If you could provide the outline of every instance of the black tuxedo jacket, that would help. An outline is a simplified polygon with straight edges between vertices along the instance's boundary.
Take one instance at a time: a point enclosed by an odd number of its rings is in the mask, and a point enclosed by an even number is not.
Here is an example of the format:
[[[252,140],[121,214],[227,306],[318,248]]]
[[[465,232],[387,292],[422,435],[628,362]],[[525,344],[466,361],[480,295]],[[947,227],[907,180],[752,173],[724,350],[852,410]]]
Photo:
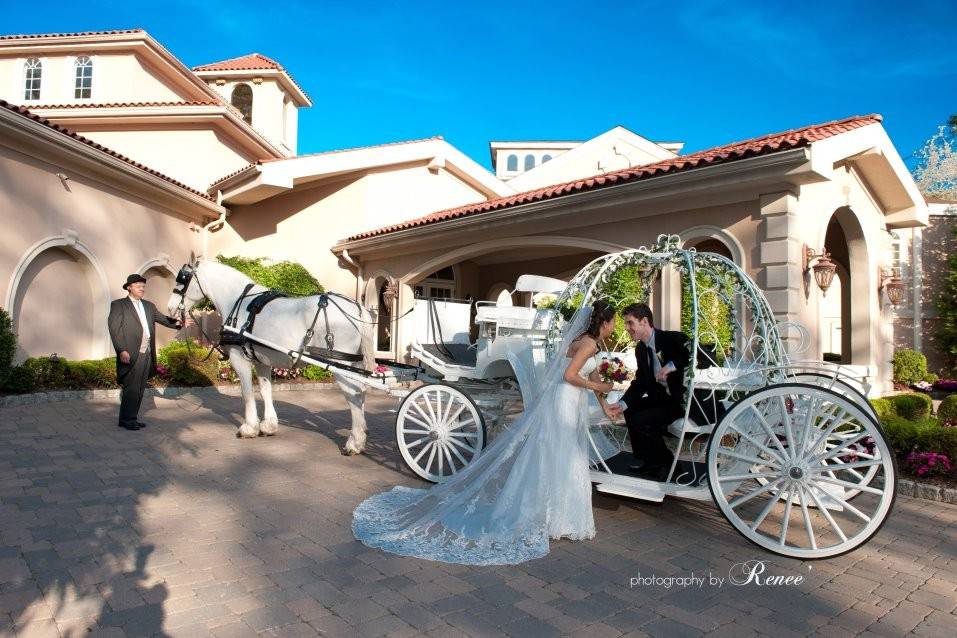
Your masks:
[[[650,368],[647,356],[647,348],[643,342],[639,342],[635,351],[638,368],[635,378],[621,399],[628,405],[628,411],[638,407],[644,401],[649,400],[657,404],[671,402],[682,407],[685,390],[684,381],[685,372],[690,360],[690,354],[687,346],[688,336],[679,331],[666,331],[655,328],[655,346],[656,352],[651,355],[659,358],[662,368],[669,362],[673,363],[676,369],[667,376],[668,393],[654,377],[653,369]]]
[[[108,321],[109,332],[116,354],[117,378],[121,381],[131,369],[139,356],[139,351],[142,340],[142,325],[131,300],[128,296],[123,298],[112,301]],[[170,328],[179,328],[179,322],[158,312],[154,304],[143,298],[142,302],[149,330],[151,363],[149,376],[154,376],[156,367],[155,322]],[[122,364],[118,354],[123,351],[127,351],[130,355],[130,364]]]

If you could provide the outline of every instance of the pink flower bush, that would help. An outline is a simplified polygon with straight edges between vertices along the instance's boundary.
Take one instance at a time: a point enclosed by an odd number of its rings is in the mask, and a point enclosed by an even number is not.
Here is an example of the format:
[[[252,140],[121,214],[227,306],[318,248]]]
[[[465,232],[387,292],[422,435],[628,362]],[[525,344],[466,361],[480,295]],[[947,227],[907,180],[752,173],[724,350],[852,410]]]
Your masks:
[[[910,453],[906,458],[906,463],[919,477],[942,476],[949,474],[952,470],[952,466],[949,458],[946,454],[935,452],[915,452]]]
[[[389,369],[384,365],[379,364],[381,365],[377,365],[374,369],[375,374],[385,374]]]
[[[957,380],[949,379],[940,379],[933,384],[933,389],[935,390],[949,392],[957,392]]]
[[[169,374],[169,368],[161,364],[157,364],[156,369],[158,375],[162,378],[168,378]]]

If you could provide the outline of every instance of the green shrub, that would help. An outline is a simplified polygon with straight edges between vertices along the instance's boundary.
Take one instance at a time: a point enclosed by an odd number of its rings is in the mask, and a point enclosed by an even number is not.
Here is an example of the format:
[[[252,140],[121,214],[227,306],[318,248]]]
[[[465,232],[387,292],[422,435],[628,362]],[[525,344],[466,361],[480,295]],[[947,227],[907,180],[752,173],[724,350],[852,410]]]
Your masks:
[[[951,394],[943,399],[937,410],[937,416],[940,421],[946,424],[952,424],[957,423],[957,394]]]
[[[871,399],[870,402],[874,408],[878,418],[882,421],[888,418],[897,416],[893,403],[888,398],[877,398],[875,399]]]
[[[697,300],[697,328],[699,344],[714,345],[716,363],[720,364],[732,355],[734,337],[732,319],[734,310],[731,305],[734,299],[733,284],[733,275],[701,270],[695,270],[695,288]],[[687,275],[682,273],[682,282],[681,331],[693,338],[692,322],[694,313],[691,287]]]
[[[157,353],[157,363],[169,369],[167,377],[169,384],[175,386],[208,386],[215,385],[219,378],[219,357],[215,355],[204,361],[208,350],[195,341],[189,343],[179,340],[175,340],[160,348]]]
[[[931,415],[933,405],[931,399],[928,395],[921,393],[906,393],[888,397],[888,400],[893,404],[895,413],[899,416],[905,419],[914,420],[927,417]]]
[[[68,383],[69,375],[68,359],[63,358],[54,359],[47,357],[30,357],[22,365],[32,373],[36,390],[57,390],[72,389]]]
[[[923,381],[933,384],[939,381],[939,377],[936,373],[929,372],[924,375]]]
[[[333,379],[333,374],[327,370],[319,366],[313,365],[309,365],[302,368],[302,375],[303,377],[312,381],[327,381]]]
[[[95,360],[72,361],[67,363],[67,375],[70,385],[77,389],[89,389],[112,388],[117,387],[115,359],[111,358]]]
[[[250,277],[254,282],[268,288],[278,290],[293,296],[305,296],[317,294],[325,291],[320,283],[300,264],[294,262],[284,261],[268,264],[264,264],[265,258],[260,257],[250,258],[236,256],[230,257],[219,255],[216,259],[221,263],[230,266]]]
[[[13,332],[11,319],[8,313],[4,309],[0,308],[0,388],[4,387],[12,370],[16,347],[16,336]]]
[[[957,458],[957,428],[944,426],[935,418],[924,418],[912,421],[899,416],[893,416],[882,420],[885,433],[890,447],[901,457],[914,450],[928,452],[938,452],[946,454],[952,459]]]
[[[900,384],[909,385],[922,381],[928,373],[926,357],[919,352],[907,349],[903,349],[895,352],[893,358],[893,377],[894,381]]]
[[[32,370],[24,366],[15,366],[9,371],[4,388],[5,391],[17,394],[24,394],[33,392],[36,388],[36,384]]]

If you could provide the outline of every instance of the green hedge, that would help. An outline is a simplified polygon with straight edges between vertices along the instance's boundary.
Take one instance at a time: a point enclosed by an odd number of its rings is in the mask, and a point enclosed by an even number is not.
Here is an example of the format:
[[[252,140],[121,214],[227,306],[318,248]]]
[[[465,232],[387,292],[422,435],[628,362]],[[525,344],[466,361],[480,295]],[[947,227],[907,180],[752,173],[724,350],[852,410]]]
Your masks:
[[[878,398],[874,399],[871,399],[870,402],[874,408],[878,418],[882,421],[887,418],[897,416],[893,403],[888,398]]]
[[[12,321],[8,312],[0,307],[0,388],[3,388],[7,382],[13,367],[13,362],[16,349],[16,336],[13,332],[12,327]]]
[[[951,394],[944,398],[938,408],[937,415],[938,419],[944,423],[957,423],[957,394]],[[957,459],[952,460],[957,461]]]
[[[266,264],[263,257],[249,258],[237,256],[229,257],[218,255],[217,260],[222,263],[238,270],[246,275],[256,283],[271,289],[278,290],[293,296],[305,296],[317,294],[324,292],[322,285],[299,263],[284,261]]]
[[[722,275],[704,270],[695,270],[695,284],[697,300],[698,339],[699,344],[714,345],[716,362],[720,365],[732,353],[734,338],[732,320],[733,309],[729,301],[734,299],[732,274]],[[682,274],[681,330],[690,337],[693,337],[692,323],[693,315],[693,300],[687,276]]]
[[[219,380],[219,355],[215,353],[204,361],[209,349],[204,347],[197,341],[189,342],[175,339],[157,351],[157,363],[169,369],[166,377],[171,386],[208,386],[215,385]]]
[[[927,395],[922,393],[906,393],[887,397],[892,404],[897,415],[906,419],[915,420],[931,416],[933,406],[931,398]]]
[[[333,379],[333,374],[327,370],[319,366],[313,365],[307,365],[302,370],[302,375],[303,377],[312,381],[328,381]]]
[[[96,389],[117,387],[115,368],[115,359],[111,357],[100,360],[89,360],[71,361],[64,358],[53,360],[49,357],[28,358],[22,365],[12,368],[4,388],[7,392],[20,393],[27,393],[35,391]]]
[[[889,444],[901,459],[912,451],[927,452],[937,452],[946,454],[952,461],[957,459],[957,428],[943,426],[937,419],[926,417],[916,420],[909,420],[900,416],[892,416],[881,420]]]
[[[928,376],[927,363],[926,357],[919,352],[907,349],[903,349],[895,352],[892,360],[893,368],[893,377],[894,381],[900,384],[909,385],[922,381]]]

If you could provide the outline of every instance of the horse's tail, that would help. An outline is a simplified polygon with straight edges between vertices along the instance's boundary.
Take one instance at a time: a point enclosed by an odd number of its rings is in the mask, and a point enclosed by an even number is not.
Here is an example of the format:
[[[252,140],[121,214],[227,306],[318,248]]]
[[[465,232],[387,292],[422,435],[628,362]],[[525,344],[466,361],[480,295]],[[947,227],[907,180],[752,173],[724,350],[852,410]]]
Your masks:
[[[371,311],[363,305],[359,303],[360,311],[360,346],[363,359],[363,367],[370,372],[376,368],[375,353],[376,314]]]

